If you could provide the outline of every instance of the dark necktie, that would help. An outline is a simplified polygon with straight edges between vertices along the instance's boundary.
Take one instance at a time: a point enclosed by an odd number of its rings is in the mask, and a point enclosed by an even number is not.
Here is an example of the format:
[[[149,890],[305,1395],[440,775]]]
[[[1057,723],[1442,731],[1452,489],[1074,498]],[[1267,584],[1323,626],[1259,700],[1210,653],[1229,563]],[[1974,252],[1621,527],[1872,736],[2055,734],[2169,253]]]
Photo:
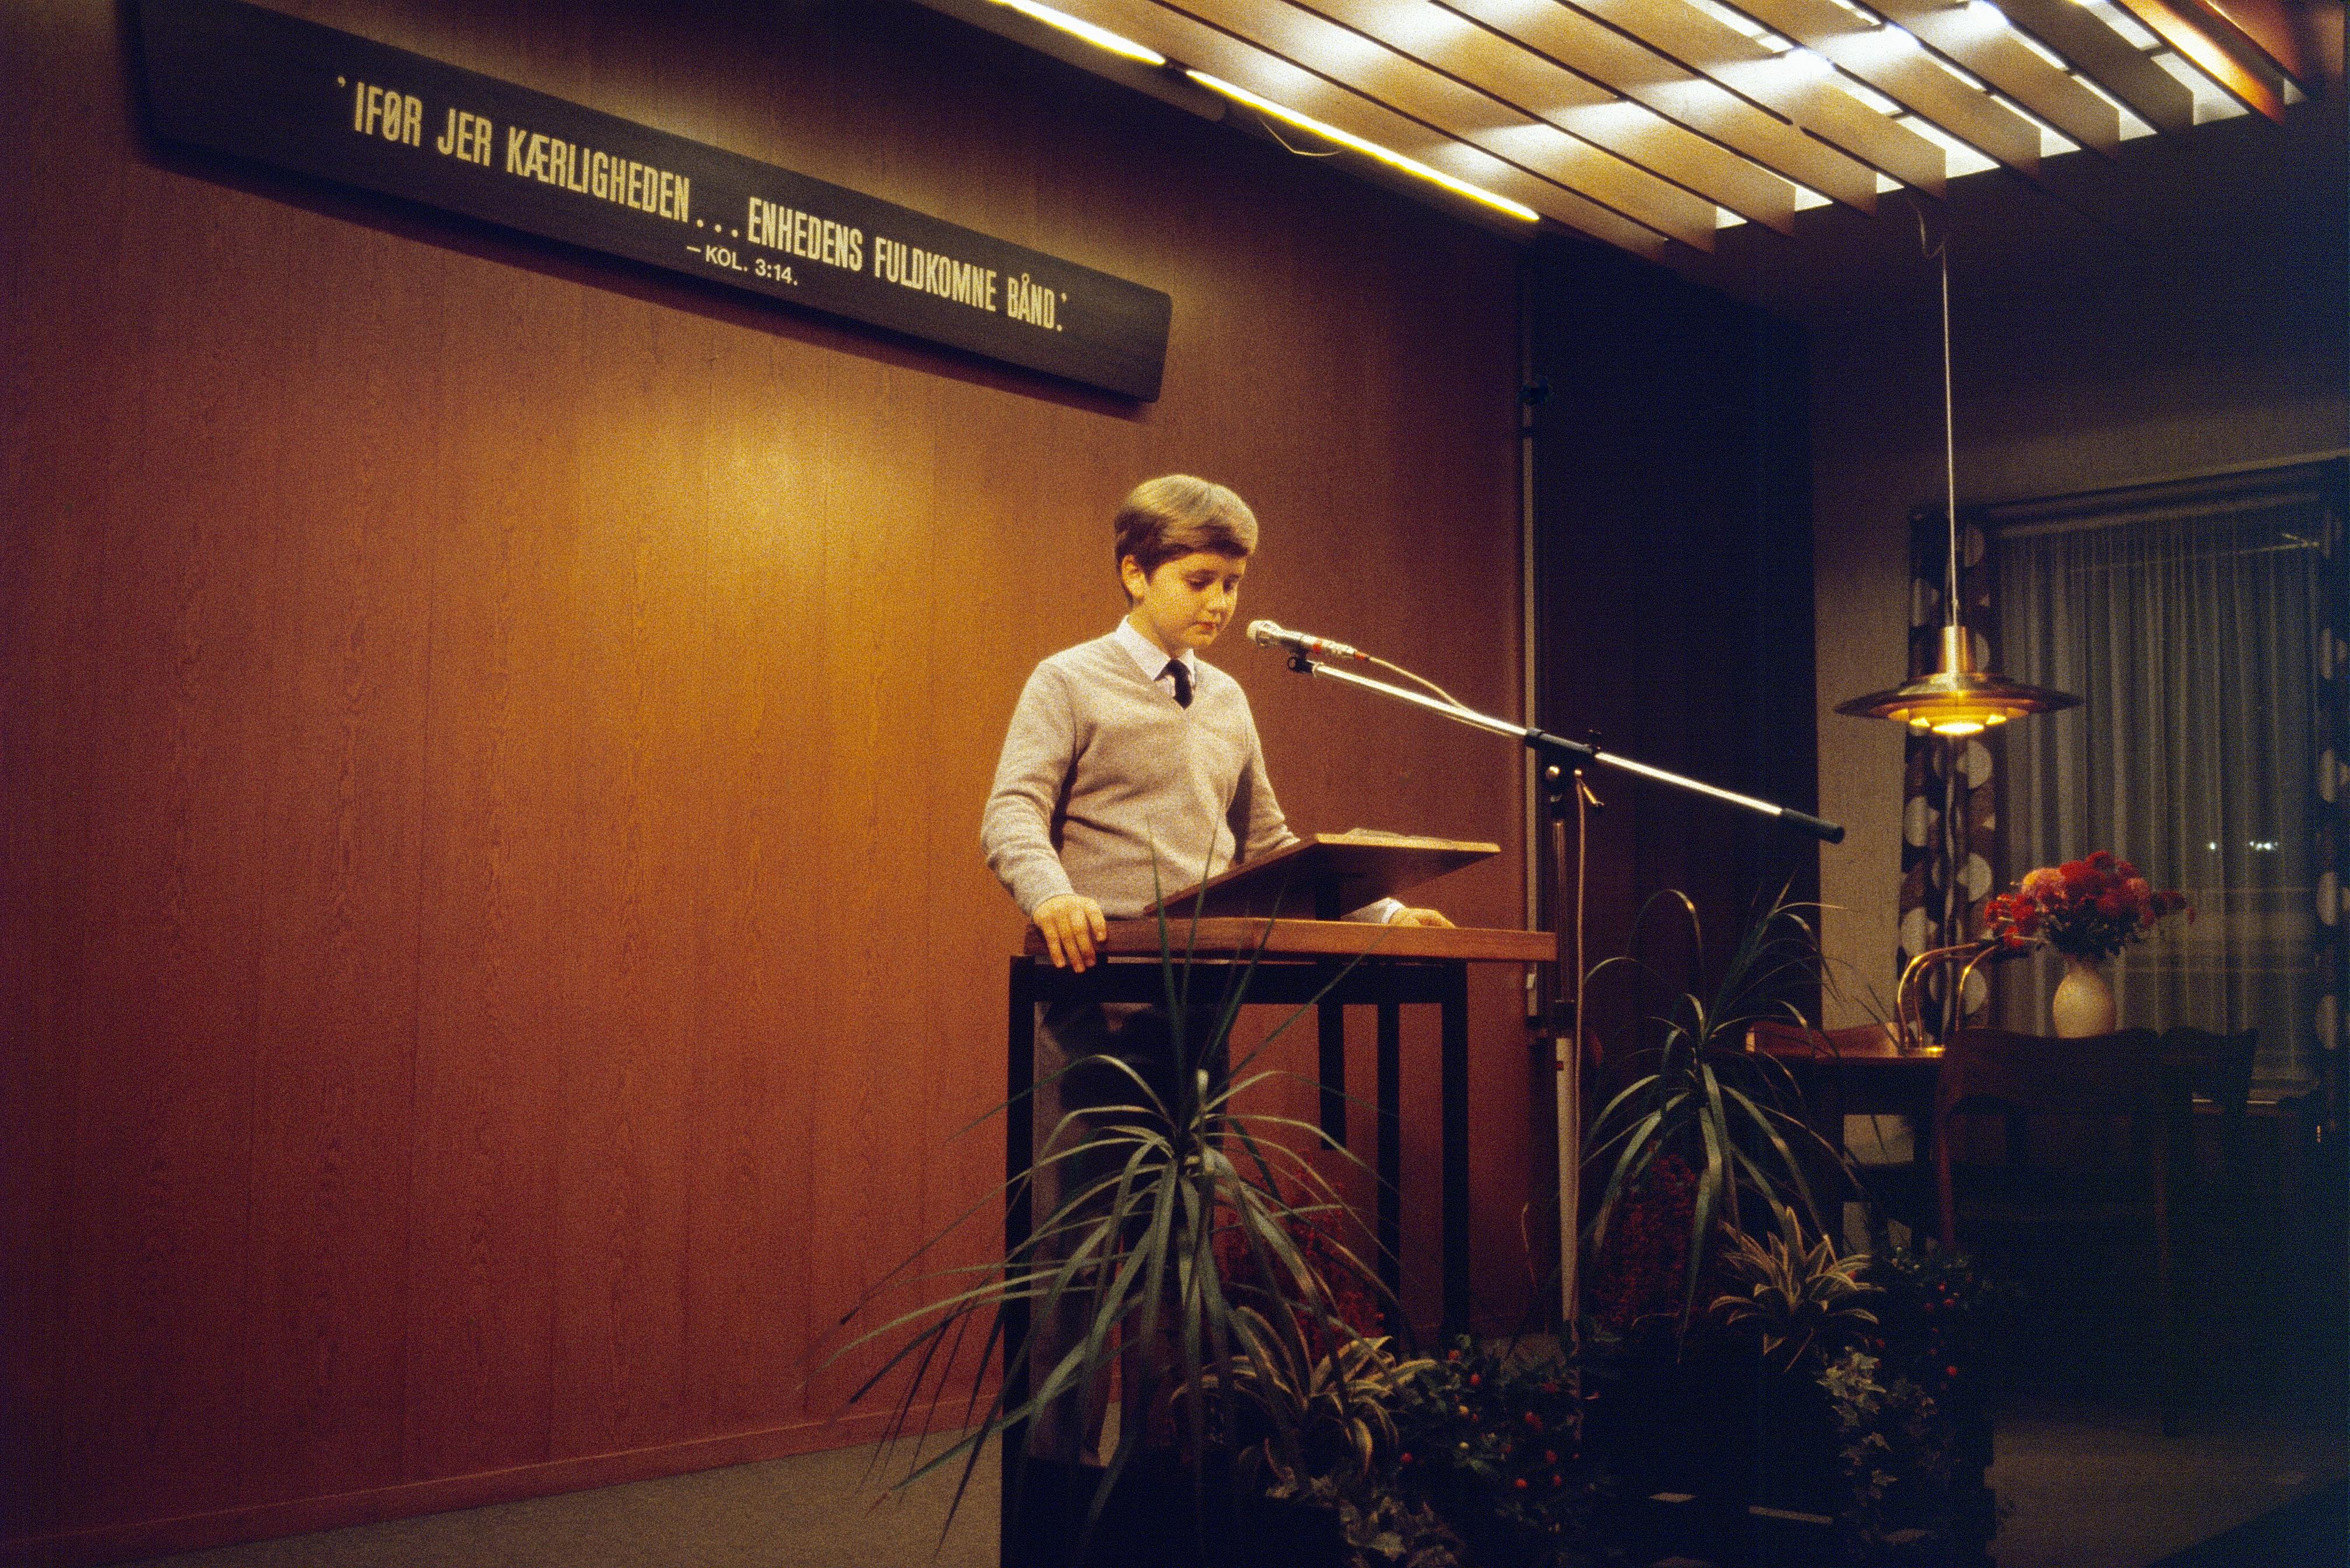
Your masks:
[[[1181,659],[1170,659],[1162,673],[1171,676],[1175,685],[1175,699],[1180,706],[1188,709],[1192,700],[1191,671]]]

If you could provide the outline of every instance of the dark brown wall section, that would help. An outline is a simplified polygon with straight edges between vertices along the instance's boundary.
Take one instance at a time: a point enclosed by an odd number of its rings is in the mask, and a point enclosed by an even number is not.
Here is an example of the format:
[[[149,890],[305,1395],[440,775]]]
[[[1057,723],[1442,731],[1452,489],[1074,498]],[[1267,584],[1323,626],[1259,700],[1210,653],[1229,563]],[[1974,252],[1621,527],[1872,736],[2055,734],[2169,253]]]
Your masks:
[[[1798,328],[1728,297],[1588,243],[1559,242],[1540,250],[1532,329],[1535,368],[1551,388],[1533,421],[1543,724],[1576,739],[1596,728],[1605,744],[1629,757],[1808,814],[1816,799],[1811,507],[1804,338]],[[1609,1051],[1599,1085],[1618,1075],[1645,1019],[1684,988],[1707,992],[1758,903],[1783,891],[1800,903],[1817,899],[1818,841],[1751,813],[1600,768],[1594,778],[1607,808],[1592,819],[1586,941],[1589,962],[1627,951],[1647,901],[1670,888],[1696,903],[1705,935],[1701,986],[1679,914],[1659,907],[1638,950],[1669,984],[1644,998],[1621,969],[1589,998],[1593,1025]],[[1799,986],[1787,997],[1812,1013],[1818,988]]]
[[[150,144],[139,124],[126,16],[105,4],[30,0],[0,9],[6,456],[0,488],[0,958],[6,1551],[88,1560],[554,1490],[847,1441],[845,1369],[805,1371],[824,1328],[886,1267],[990,1188],[1001,1157],[987,1133],[950,1139],[998,1095],[1003,969],[1020,922],[977,858],[976,820],[1009,706],[1033,661],[1114,621],[1106,518],[1135,479],[1182,468],[1233,483],[1267,524],[1243,608],[1377,647],[1494,711],[1517,701],[1514,254],[1495,237],[908,5],[318,0],[302,15],[896,201],[1170,292],[1176,312],[1163,400],[1140,408],[492,230]],[[1237,642],[1218,656],[1250,684],[1285,805],[1306,830],[1367,824],[1501,841],[1507,852],[1440,890],[1463,923],[1518,924],[1518,759],[1504,744],[1293,677]],[[1525,1303],[1517,1221],[1534,1165],[1515,975],[1486,974],[1475,993],[1479,1312],[1507,1322]],[[1412,1025],[1407,1168],[1434,1167],[1433,1025]],[[1426,1206],[1409,1220],[1414,1263],[1433,1262]]]

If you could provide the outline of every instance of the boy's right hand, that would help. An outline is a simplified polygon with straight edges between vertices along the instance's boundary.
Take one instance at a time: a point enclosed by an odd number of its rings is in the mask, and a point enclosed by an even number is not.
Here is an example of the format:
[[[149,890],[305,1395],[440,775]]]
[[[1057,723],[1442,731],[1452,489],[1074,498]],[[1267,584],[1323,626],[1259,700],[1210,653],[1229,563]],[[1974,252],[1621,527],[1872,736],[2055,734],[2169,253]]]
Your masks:
[[[1107,940],[1107,922],[1097,901],[1077,894],[1064,894],[1045,900],[1033,911],[1032,919],[1043,936],[1054,965],[1082,971],[1096,961],[1096,943]]]

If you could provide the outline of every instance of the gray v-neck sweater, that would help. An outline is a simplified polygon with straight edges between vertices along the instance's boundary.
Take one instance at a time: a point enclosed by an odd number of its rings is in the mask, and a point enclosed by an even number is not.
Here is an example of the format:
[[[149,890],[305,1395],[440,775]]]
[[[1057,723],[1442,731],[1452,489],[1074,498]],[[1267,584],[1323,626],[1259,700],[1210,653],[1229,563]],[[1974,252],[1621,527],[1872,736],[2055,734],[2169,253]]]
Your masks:
[[[1237,680],[1195,659],[1193,701],[1188,709],[1147,677],[1115,637],[1107,636],[1048,657],[1033,671],[1014,712],[981,829],[986,861],[1026,915],[1047,898],[1075,891],[1096,899],[1109,919],[1132,918],[1154,902],[1154,854],[1160,888],[1170,894],[1294,841],[1270,785],[1250,707]]]

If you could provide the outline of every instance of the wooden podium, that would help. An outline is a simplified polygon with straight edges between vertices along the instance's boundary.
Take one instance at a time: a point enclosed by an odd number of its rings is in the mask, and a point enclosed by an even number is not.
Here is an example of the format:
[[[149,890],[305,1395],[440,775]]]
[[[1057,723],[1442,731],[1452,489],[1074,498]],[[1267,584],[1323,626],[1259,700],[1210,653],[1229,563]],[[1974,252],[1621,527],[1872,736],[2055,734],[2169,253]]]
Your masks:
[[[1497,852],[1497,846],[1349,834],[1317,836],[1164,900],[1166,944],[1219,991],[1229,967],[1253,963],[1245,1002],[1297,1007],[1319,998],[1320,1126],[1336,1143],[1347,1141],[1344,1008],[1365,1004],[1377,1009],[1378,1237],[1382,1280],[1399,1296],[1400,1220],[1404,1198],[1400,1140],[1400,1006],[1434,1004],[1440,1014],[1442,1322],[1445,1335],[1468,1332],[1469,1270],[1467,965],[1472,962],[1548,963],[1555,958],[1555,938],[1540,931],[1384,926],[1331,919],[1295,919],[1221,911],[1303,904],[1309,909],[1358,908]],[[1111,920],[1098,963],[1082,974],[1053,967],[1033,926],[1024,952],[1010,961],[1006,1180],[1017,1180],[1032,1157],[1035,1024],[1037,1005],[1068,1002],[1151,1002],[1163,999],[1159,919]],[[1007,1249],[1024,1243],[1034,1221],[1024,1186],[1005,1215]],[[1210,912],[1192,918],[1195,899]]]
[[[1297,1007],[1318,998],[1320,1116],[1323,1131],[1343,1146],[1346,1136],[1344,1008],[1366,1004],[1377,1009],[1378,1268],[1391,1298],[1400,1300],[1400,1229],[1404,1197],[1400,1131],[1400,1007],[1434,1004],[1440,1012],[1442,1326],[1446,1337],[1469,1331],[1469,1159],[1467,967],[1471,962],[1539,963],[1555,959],[1555,939],[1546,932],[1385,926],[1330,919],[1271,919],[1249,910],[1298,906],[1331,915],[1399,892],[1498,850],[1495,846],[1353,834],[1314,838],[1163,901],[1166,917],[1111,921],[1094,966],[1082,974],[1052,966],[1036,929],[1009,965],[1005,1179],[1014,1195],[1004,1215],[1007,1257],[1027,1241],[1034,1222],[1030,1188],[1020,1180],[1033,1158],[1035,1024],[1038,1005],[1076,1001],[1155,1003],[1164,999],[1161,938],[1217,995],[1234,966],[1252,965],[1245,1002]],[[1011,1408],[1024,1401],[1030,1369],[1023,1353],[1005,1357],[1003,1396]],[[1014,1298],[1002,1308],[1006,1345],[1026,1343],[1029,1303]],[[1009,1430],[1002,1446],[1005,1496],[1014,1496],[1012,1466],[1025,1432]],[[1005,1563],[1024,1561],[1007,1507],[1001,1546]]]

